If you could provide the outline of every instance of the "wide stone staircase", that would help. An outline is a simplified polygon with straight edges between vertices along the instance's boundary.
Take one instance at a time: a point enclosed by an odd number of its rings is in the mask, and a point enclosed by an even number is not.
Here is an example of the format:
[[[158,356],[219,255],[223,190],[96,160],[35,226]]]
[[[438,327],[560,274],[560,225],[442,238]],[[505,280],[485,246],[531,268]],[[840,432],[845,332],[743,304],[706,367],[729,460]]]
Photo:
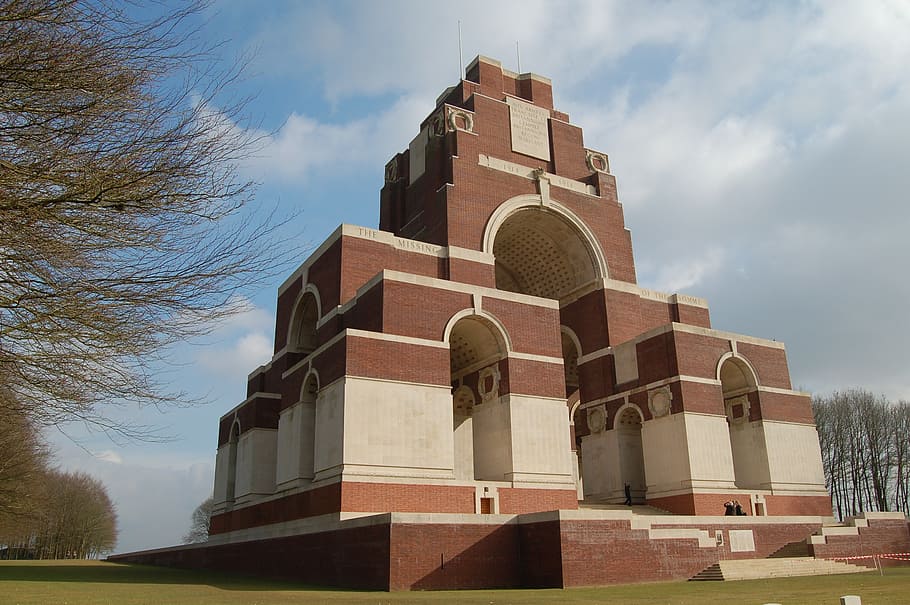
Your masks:
[[[690,581],[716,581],[758,579],[784,577],[857,573],[870,571],[869,567],[857,566],[843,562],[803,557],[778,557],[763,559],[749,559],[721,561],[712,565],[690,579]]]

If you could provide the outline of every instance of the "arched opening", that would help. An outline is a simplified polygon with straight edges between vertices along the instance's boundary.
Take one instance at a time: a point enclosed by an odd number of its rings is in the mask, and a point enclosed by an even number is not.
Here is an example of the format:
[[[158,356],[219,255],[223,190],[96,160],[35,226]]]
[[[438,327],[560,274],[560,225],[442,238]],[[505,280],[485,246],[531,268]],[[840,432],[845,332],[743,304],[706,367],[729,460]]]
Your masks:
[[[762,432],[758,424],[751,419],[752,412],[751,398],[757,390],[757,381],[754,373],[745,360],[737,357],[729,357],[720,364],[719,372],[733,460],[735,485],[742,489],[760,489],[763,483],[768,482],[768,465],[766,449]]]
[[[496,232],[493,247],[495,267],[496,288],[508,291],[555,299],[559,299],[598,278],[599,272],[591,244],[566,218],[555,212],[537,207],[521,209],[508,216]]]
[[[300,422],[300,447],[299,458],[300,478],[307,480],[312,480],[314,473],[315,439],[315,427],[316,406],[319,388],[317,377],[312,371],[306,379],[301,391]]]
[[[570,446],[572,450],[572,459],[574,463],[573,474],[579,501],[584,498],[582,482],[583,472],[582,451],[578,444],[580,439],[575,422],[575,417],[580,406],[580,398],[578,368],[578,358],[580,354],[580,347],[577,338],[569,328],[561,326],[562,352],[564,371],[566,402],[569,413],[570,433]]]
[[[501,371],[499,362],[508,356],[504,334],[488,319],[478,315],[471,315],[458,320],[449,333],[451,379],[453,390],[454,471],[457,478],[479,480],[502,480],[508,469],[504,464],[503,448],[508,448],[508,443],[501,438],[505,419],[497,404],[500,396]]]
[[[620,461],[620,473],[623,486],[629,485],[633,503],[643,503],[645,499],[647,489],[641,432],[643,417],[637,407],[630,405],[620,409],[614,422],[614,429],[617,434],[617,441]]]
[[[317,348],[316,328],[319,317],[319,304],[313,292],[308,290],[303,295],[298,302],[292,315],[289,343],[291,351],[307,355]]]
[[[584,500],[583,475],[583,468],[582,451],[580,445],[580,438],[579,431],[581,427],[577,424],[579,416],[580,406],[579,392],[577,390],[567,398],[567,405],[569,409],[569,419],[572,454],[572,459],[574,463],[573,476],[575,483],[578,500]]]
[[[228,458],[227,483],[226,492],[226,501],[231,502],[235,499],[237,470],[237,463],[240,429],[239,421],[235,420],[232,425],[229,439]]]

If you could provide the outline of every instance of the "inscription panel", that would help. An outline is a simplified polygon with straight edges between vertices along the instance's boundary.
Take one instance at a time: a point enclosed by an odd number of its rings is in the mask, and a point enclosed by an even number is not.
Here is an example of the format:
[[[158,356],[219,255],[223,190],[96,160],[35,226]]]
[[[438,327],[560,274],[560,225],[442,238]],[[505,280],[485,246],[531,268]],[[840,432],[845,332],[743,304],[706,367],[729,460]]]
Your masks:
[[[522,177],[530,180],[534,180],[538,178],[538,174],[535,169],[519,164],[480,154],[478,164],[485,167]],[[593,196],[596,196],[596,190],[594,186],[546,172],[541,172],[539,178],[545,178],[554,186]]]
[[[731,552],[751,552],[755,551],[754,536],[752,530],[729,530],[730,548]]]
[[[437,245],[395,236],[391,233],[359,226],[353,226],[345,230],[345,234],[386,244],[401,250],[406,250],[439,257],[446,256],[444,248]]]
[[[512,151],[544,160],[550,161],[550,151],[548,123],[549,111],[507,96],[506,100],[510,110],[510,123]]]

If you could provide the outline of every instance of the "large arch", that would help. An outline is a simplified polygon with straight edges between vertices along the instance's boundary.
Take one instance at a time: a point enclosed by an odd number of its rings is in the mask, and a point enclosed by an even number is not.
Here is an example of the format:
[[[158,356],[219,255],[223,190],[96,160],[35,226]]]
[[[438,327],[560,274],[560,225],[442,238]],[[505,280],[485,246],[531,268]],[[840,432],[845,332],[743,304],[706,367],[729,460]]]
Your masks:
[[[549,298],[559,299],[587,284],[608,277],[607,264],[602,250],[594,235],[583,221],[567,208],[549,199],[546,205],[539,195],[522,195],[507,201],[494,211],[485,229],[483,246],[485,252],[495,257],[496,285],[499,289]]]
[[[499,362],[508,356],[508,337],[497,322],[484,315],[461,312],[454,317],[445,331],[450,348],[451,383],[453,390],[452,411],[454,475],[457,479],[472,480],[503,480],[509,471],[509,442],[502,439],[503,430],[508,427],[501,410],[496,404],[500,396],[501,371]]]
[[[729,353],[718,360],[717,375],[721,385],[727,422],[734,469],[734,480],[737,487],[743,489],[761,489],[770,482],[767,449],[760,423],[752,420],[752,403],[757,394],[758,380],[752,365],[743,357]]]

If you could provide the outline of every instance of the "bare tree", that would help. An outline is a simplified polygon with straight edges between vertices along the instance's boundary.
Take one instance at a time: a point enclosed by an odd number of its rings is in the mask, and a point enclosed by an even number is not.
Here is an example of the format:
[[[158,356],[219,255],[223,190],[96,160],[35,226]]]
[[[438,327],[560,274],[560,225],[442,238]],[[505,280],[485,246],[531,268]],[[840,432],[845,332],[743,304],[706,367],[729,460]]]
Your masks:
[[[892,410],[892,420],[891,435],[894,458],[894,509],[910,515],[910,402],[900,401]]]
[[[35,500],[40,493],[47,461],[47,450],[37,429],[28,417],[17,413],[0,404],[0,519],[7,517],[12,524],[20,523],[34,512]],[[0,398],[3,391],[0,386]]]
[[[29,516],[17,518],[0,515],[0,545],[5,545],[7,558],[74,559],[96,558],[114,548],[117,536],[117,520],[114,507],[103,484],[99,481],[83,473],[70,473],[48,470],[43,473],[40,494],[29,501],[33,511]]]
[[[210,50],[195,45],[190,22],[200,6],[194,4],[148,23],[135,20],[114,0],[0,0],[0,380],[11,392],[1,403],[49,425],[78,418],[136,437],[130,426],[110,421],[97,404],[128,401],[147,405],[186,401],[185,394],[172,392],[154,374],[163,346],[209,330],[215,321],[238,311],[234,296],[277,271],[274,219],[256,215],[250,204],[254,184],[237,173],[237,165],[251,150],[253,130],[234,127],[244,105],[223,98],[238,72],[217,72]]]
[[[213,506],[213,498],[209,497],[200,504],[193,512],[190,529],[183,539],[185,543],[197,543],[204,542],[208,539],[209,529]]]
[[[910,421],[910,404],[902,401],[896,404],[862,389],[852,389],[813,399],[813,410],[818,431],[827,486],[831,495],[835,514],[841,518],[867,511],[899,510],[910,513]]]

